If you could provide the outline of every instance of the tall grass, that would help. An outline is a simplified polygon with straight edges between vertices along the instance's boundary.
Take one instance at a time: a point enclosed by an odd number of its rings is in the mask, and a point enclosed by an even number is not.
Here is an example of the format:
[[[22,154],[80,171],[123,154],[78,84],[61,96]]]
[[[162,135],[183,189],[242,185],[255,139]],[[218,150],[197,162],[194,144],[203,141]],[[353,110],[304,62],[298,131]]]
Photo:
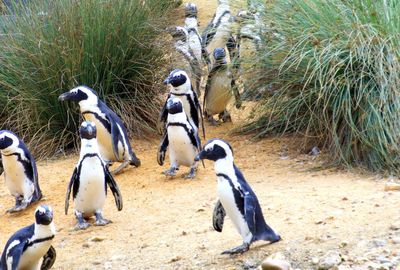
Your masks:
[[[2,17],[0,43],[0,84],[1,128],[9,128],[24,138],[37,155],[47,155],[74,145],[79,116],[76,104],[60,103],[56,98],[62,93],[80,84],[84,84],[94,88],[105,101],[122,116],[129,128],[137,134],[150,130],[155,127],[159,103],[158,98],[159,90],[155,83],[158,69],[162,67],[164,53],[159,36],[158,27],[164,27],[167,22],[166,15],[175,4],[175,0],[87,0],[83,1],[67,0],[50,1],[46,0],[28,1],[28,5],[15,4],[10,12]]]
[[[273,134],[301,133],[306,139],[324,146],[331,152],[332,162],[348,165],[360,165],[376,171],[400,172],[400,62],[400,2],[395,0],[331,0],[287,0],[285,1],[269,1],[263,20],[271,27],[262,35],[263,47],[256,57],[247,60],[256,61],[252,68],[257,70],[257,75],[251,79],[258,83],[251,85],[251,91],[265,93],[262,103],[254,113],[254,120],[242,127],[241,132],[256,132],[258,138]]]

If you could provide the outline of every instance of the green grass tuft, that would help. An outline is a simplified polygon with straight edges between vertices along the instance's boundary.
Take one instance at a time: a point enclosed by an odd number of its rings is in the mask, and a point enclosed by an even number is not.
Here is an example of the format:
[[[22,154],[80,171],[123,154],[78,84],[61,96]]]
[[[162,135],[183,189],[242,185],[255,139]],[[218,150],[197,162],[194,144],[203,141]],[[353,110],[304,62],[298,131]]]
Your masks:
[[[159,29],[163,28],[167,22],[166,15],[175,5],[175,0],[87,0],[83,1],[67,0],[54,1],[40,0],[30,2],[27,6],[16,4],[14,8],[15,14],[4,15],[1,19],[0,55],[0,116],[2,129],[11,129],[25,140],[36,155],[42,157],[75,145],[80,116],[76,104],[61,103],[56,99],[60,94],[80,84],[85,84],[95,89],[103,100],[121,115],[130,130],[138,134],[154,129],[159,108],[159,89],[154,82],[157,72],[163,65],[164,48],[160,46]]]
[[[304,134],[307,139],[324,146],[330,151],[333,163],[362,166],[380,172],[400,173],[400,74],[400,45],[400,2],[392,0],[357,0],[353,1],[341,0],[326,1],[322,0],[288,0],[286,1],[269,1],[263,20],[269,27],[262,35],[263,46],[256,56],[245,60],[255,62],[251,67],[252,73],[256,69],[257,76],[251,76],[252,82],[248,82],[252,94],[264,94],[261,103],[254,112],[253,120],[245,125],[238,131],[246,133],[256,132],[256,137],[264,137],[270,134],[280,134],[297,133]]]

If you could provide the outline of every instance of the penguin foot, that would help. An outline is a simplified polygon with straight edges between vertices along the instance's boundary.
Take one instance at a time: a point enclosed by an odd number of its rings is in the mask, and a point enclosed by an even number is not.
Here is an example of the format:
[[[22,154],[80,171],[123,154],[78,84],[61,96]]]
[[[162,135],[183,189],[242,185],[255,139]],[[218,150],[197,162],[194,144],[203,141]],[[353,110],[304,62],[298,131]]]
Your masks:
[[[85,222],[79,222],[76,224],[74,229],[77,230],[83,230],[87,229],[90,225],[88,222],[84,221]]]
[[[122,172],[122,170],[131,162],[128,160],[126,161],[125,161],[117,168],[113,171],[111,173],[112,175],[116,175]]]
[[[188,174],[185,176],[183,177],[186,179],[193,179],[196,175],[196,168],[191,168],[189,174]]]
[[[177,168],[173,167],[171,167],[171,168],[163,172],[164,175],[172,177],[176,175],[176,172]]]
[[[97,219],[94,224],[96,226],[104,226],[111,223],[113,222],[110,220],[106,220],[108,219],[100,218],[102,219]]]
[[[232,122],[231,116],[230,115],[228,111],[224,110],[225,111],[219,114],[219,118],[224,122]]]
[[[211,126],[218,126],[220,123],[217,121],[211,116],[208,118],[208,120]]]
[[[220,254],[224,254],[222,255],[226,254],[240,254],[245,252],[249,250],[250,245],[247,243],[243,243],[243,244],[239,246],[225,251]]]
[[[16,205],[13,207],[7,210],[6,213],[12,213],[19,212],[27,208],[29,204],[26,201],[22,200],[16,199]]]
[[[135,157],[134,159],[129,162],[129,165],[133,166],[138,167],[142,164],[141,163],[140,159],[139,159]]]

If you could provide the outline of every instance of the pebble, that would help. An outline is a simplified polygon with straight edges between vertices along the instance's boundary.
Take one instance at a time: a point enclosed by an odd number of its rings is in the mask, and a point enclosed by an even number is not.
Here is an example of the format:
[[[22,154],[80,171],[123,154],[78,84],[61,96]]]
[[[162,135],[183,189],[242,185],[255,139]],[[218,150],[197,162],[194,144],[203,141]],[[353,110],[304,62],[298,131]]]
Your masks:
[[[89,243],[85,243],[81,246],[84,248],[89,248],[90,246],[90,244]]]
[[[173,258],[167,263],[171,263],[176,262],[182,260],[182,257],[178,256],[177,256]]]
[[[262,263],[261,268],[263,270],[290,270],[291,268],[291,267],[290,263],[284,260],[276,259],[267,259]]]
[[[393,237],[391,241],[392,241],[393,244],[400,244],[400,237]]]
[[[111,257],[111,261],[122,261],[126,259],[126,256],[121,254],[116,254],[118,255],[115,255]]]
[[[382,247],[386,245],[386,241],[381,239],[374,239],[372,242],[372,244],[376,247]]]
[[[101,242],[105,240],[107,238],[99,236],[93,236],[95,237],[91,237],[89,240],[89,241],[94,242]]]
[[[394,223],[390,225],[389,229],[392,230],[399,230],[400,228],[400,222],[396,222],[398,223]]]
[[[314,256],[311,260],[313,265],[317,265],[319,262],[319,258],[315,257]]]
[[[336,251],[329,251],[321,258],[318,265],[318,269],[321,270],[328,270],[334,267],[339,265],[341,262],[341,260],[340,253]]]
[[[388,182],[385,184],[384,191],[396,191],[400,190],[400,184],[398,183],[392,182]]]

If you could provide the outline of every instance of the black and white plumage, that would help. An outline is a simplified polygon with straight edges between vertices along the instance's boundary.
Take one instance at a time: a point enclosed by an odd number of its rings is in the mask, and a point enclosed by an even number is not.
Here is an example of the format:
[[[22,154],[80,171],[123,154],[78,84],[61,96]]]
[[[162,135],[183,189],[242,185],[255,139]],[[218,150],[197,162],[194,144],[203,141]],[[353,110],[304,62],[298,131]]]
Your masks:
[[[241,235],[243,240],[243,244],[235,248],[223,252],[223,254],[228,254],[241,253],[247,251],[252,243],[259,240],[269,241],[271,243],[279,241],[281,239],[279,235],[274,232],[266,223],[264,219],[261,207],[255,194],[239,169],[235,166],[233,156],[233,151],[230,145],[226,142],[220,139],[212,139],[206,143],[203,149],[196,158],[196,160],[208,159],[214,161],[214,169],[217,176],[217,189],[219,200],[216,205],[216,209],[214,210],[213,223],[214,228],[218,231],[222,231],[225,214],[229,216],[238,231]]]
[[[85,120],[95,123],[97,130],[97,137],[100,153],[102,157],[107,163],[116,162],[123,162],[113,173],[116,174],[129,164],[137,167],[140,166],[140,161],[135,154],[131,146],[125,125],[119,116],[114,112],[102,101],[98,97],[97,93],[92,89],[86,86],[79,86],[59,96],[59,100],[63,101],[68,100],[79,102],[80,110]]]
[[[169,149],[170,165],[170,169],[163,173],[170,176],[174,176],[181,165],[184,166],[190,167],[190,173],[185,177],[189,179],[194,178],[198,163],[194,159],[199,152],[201,147],[200,139],[196,130],[189,121],[184,111],[183,104],[179,98],[171,98],[167,100],[166,108],[168,114],[166,130],[161,142],[157,155],[157,160],[160,166],[164,165],[165,155],[168,147]]]
[[[96,136],[96,126],[91,121],[86,121],[81,124],[80,130],[81,144],[80,158],[75,168],[67,190],[65,204],[65,214],[68,213],[70,193],[72,188],[75,213],[78,223],[75,229],[86,229],[90,224],[84,220],[94,215],[96,219],[95,225],[102,226],[111,222],[103,218],[102,211],[105,201],[107,193],[107,186],[109,186],[115,199],[117,208],[120,212],[123,206],[121,194],[117,184],[108,169],[100,154]]]
[[[35,212],[35,223],[34,223],[15,232],[7,242],[1,256],[0,267],[1,270],[17,270],[21,269],[44,270],[50,269],[53,265],[56,258],[56,254],[55,250],[51,245],[56,233],[53,221],[53,211],[48,205],[40,205]]]
[[[199,129],[200,119],[202,124],[203,135],[205,138],[205,132],[203,123],[202,118],[201,108],[197,94],[193,90],[192,86],[191,81],[187,73],[184,70],[174,69],[165,80],[164,83],[171,86],[166,102],[165,102],[160,114],[160,120],[162,123],[166,123],[168,114],[167,108],[166,108],[168,100],[171,98],[179,98],[183,105],[184,111],[187,116],[189,123],[195,128],[197,133]]]
[[[187,3],[185,6],[185,27],[188,33],[188,41],[189,47],[191,50],[198,63],[199,63],[201,68],[204,66],[204,61],[203,57],[204,53],[202,45],[202,39],[198,29],[198,19],[197,15],[198,13],[197,6],[193,3]]]
[[[231,58],[233,58],[235,53],[235,39],[232,34],[233,23],[234,21],[230,11],[229,0],[218,0],[218,5],[215,13],[212,19],[203,32],[202,37],[202,45],[204,49],[208,55],[206,60],[209,65],[213,66],[214,62],[213,53],[216,48],[223,48],[227,45]]]
[[[198,37],[196,37],[196,31],[191,30],[181,26],[177,26],[166,29],[170,33],[174,40],[174,44],[175,50],[179,53],[173,57],[174,66],[186,71],[194,82],[194,89],[199,96],[200,94],[200,85],[202,74],[202,62],[199,61],[197,55],[199,49],[201,55],[201,51],[202,45],[198,46]]]
[[[36,164],[34,159],[24,142],[16,136],[13,132],[6,130],[2,130],[0,133],[0,150],[2,158],[2,162],[4,170],[5,184],[11,195],[15,197],[15,206],[6,212],[16,212],[25,209],[28,205],[41,199],[42,195],[39,184]]]
[[[227,105],[234,94],[236,102],[236,107],[240,108],[241,104],[240,95],[234,79],[226,61],[226,54],[224,48],[216,48],[214,51],[214,56],[215,62],[213,67],[208,76],[203,103],[203,107],[205,115],[212,124],[217,124],[212,115],[218,114],[223,121],[227,121],[230,120],[230,116],[226,109]]]

